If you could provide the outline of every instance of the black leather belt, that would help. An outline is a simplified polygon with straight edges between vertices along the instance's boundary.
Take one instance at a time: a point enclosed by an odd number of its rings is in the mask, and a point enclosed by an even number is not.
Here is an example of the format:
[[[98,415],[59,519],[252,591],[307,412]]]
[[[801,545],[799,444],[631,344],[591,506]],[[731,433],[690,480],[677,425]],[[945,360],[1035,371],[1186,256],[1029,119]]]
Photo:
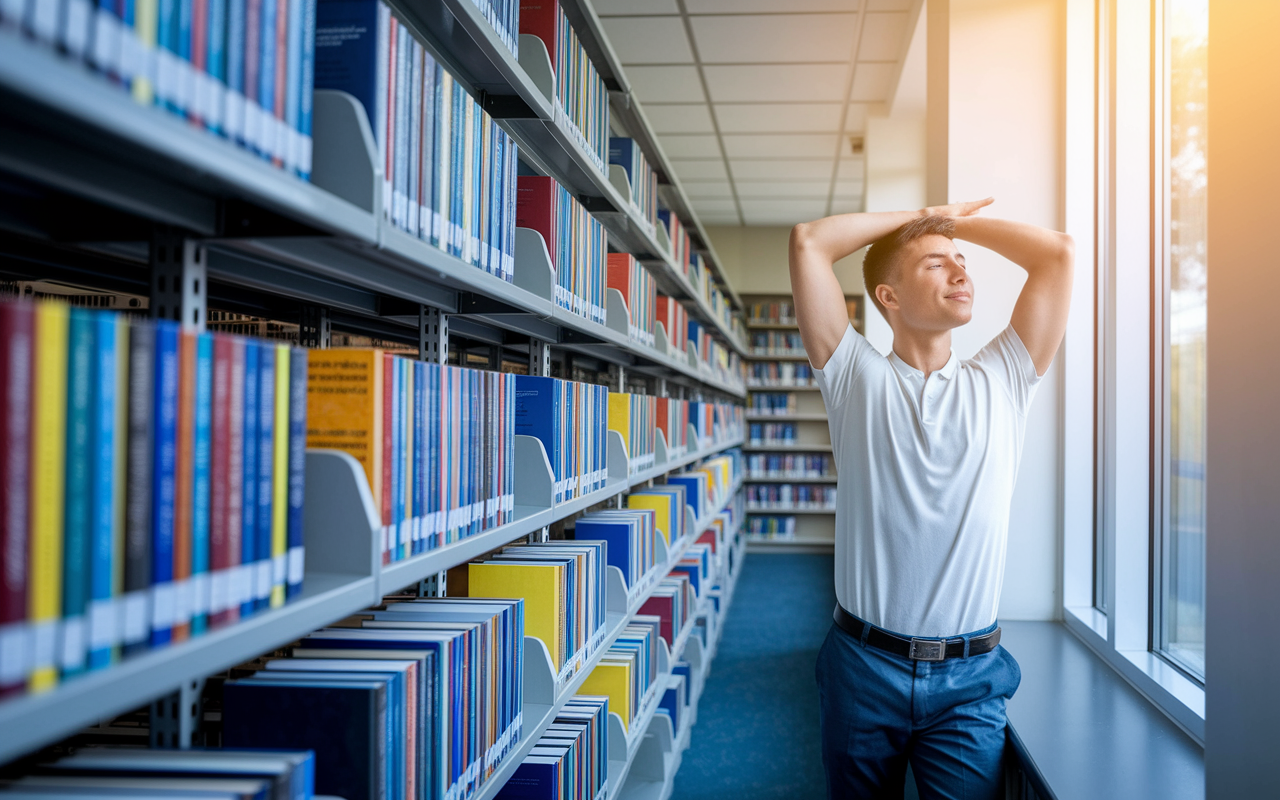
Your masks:
[[[901,637],[869,624],[849,613],[837,603],[833,614],[835,622],[841,629],[855,638],[862,639],[864,627],[870,627],[866,640],[868,644],[901,657],[921,661],[935,662],[950,658],[960,658],[964,656],[964,640],[957,637],[945,640],[910,638]],[[969,656],[975,656],[989,652],[999,645],[1001,634],[1000,627],[992,632],[969,638]]]

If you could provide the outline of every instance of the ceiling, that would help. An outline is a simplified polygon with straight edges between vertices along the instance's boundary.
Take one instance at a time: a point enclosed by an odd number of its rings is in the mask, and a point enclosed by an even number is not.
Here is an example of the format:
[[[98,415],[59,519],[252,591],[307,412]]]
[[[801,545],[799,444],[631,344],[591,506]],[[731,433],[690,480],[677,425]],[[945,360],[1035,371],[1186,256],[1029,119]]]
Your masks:
[[[862,210],[864,194],[864,159],[853,151],[852,137],[862,138],[868,114],[883,114],[895,91],[921,0],[593,0],[593,5],[662,146],[701,220],[709,225],[788,225],[830,214]]]

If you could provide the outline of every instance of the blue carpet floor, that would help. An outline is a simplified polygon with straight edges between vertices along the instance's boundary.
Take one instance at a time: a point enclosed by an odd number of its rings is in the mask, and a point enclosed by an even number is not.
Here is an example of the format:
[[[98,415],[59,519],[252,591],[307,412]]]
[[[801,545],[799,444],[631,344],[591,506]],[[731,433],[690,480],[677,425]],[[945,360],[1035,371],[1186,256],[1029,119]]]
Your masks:
[[[819,744],[818,696],[814,673],[817,654],[830,626],[834,603],[833,560],[830,555],[752,553],[745,561],[716,655],[698,709],[698,719],[674,783],[673,800],[804,800],[826,797]]]

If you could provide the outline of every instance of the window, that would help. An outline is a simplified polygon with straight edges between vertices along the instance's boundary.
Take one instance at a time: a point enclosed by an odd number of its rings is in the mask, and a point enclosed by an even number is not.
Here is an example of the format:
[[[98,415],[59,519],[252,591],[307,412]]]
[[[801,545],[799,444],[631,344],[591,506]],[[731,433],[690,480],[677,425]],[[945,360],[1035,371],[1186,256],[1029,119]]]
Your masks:
[[[1205,610],[1205,480],[1207,208],[1207,60],[1208,0],[1168,0],[1165,17],[1165,157],[1162,177],[1166,193],[1164,206],[1164,269],[1157,282],[1164,310],[1163,330],[1157,331],[1164,346],[1161,448],[1163,473],[1156,518],[1160,526],[1157,605],[1159,621],[1153,642],[1162,654],[1203,681],[1204,675]]]

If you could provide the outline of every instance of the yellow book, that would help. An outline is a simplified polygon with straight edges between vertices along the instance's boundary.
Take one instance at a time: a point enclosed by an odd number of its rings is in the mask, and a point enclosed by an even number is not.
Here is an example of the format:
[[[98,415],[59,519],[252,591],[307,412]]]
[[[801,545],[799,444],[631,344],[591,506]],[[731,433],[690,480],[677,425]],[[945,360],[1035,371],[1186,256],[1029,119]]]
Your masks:
[[[590,673],[579,688],[578,694],[609,696],[609,711],[618,713],[622,720],[625,730],[629,728],[632,713],[631,700],[631,690],[632,678],[630,661],[609,661],[606,656]]]
[[[36,307],[34,394],[32,399],[31,458],[31,520],[29,554],[28,616],[32,631],[32,659],[28,685],[31,692],[47,691],[57,685],[58,679],[56,660],[62,597],[64,498],[69,308],[61,303],[45,302]]]
[[[564,566],[552,564],[527,564],[496,562],[468,563],[467,592],[469,597],[523,598],[525,633],[543,641],[549,651],[554,669],[558,671],[569,654],[562,652],[564,624],[563,591],[562,592]]]
[[[158,0],[134,0],[134,31],[125,31],[125,36],[136,35],[140,42],[139,50],[147,55],[146,62],[151,64],[154,60],[153,54],[155,50],[158,14]],[[150,75],[143,69],[132,79],[132,94],[137,102],[148,105],[154,102],[154,86]],[[131,48],[126,44],[126,52]]]
[[[667,543],[670,544],[674,529],[671,518],[671,511],[672,501],[669,495],[628,494],[627,499],[627,508],[650,509],[656,511],[655,525]]]
[[[288,502],[288,443],[290,430],[289,419],[290,384],[289,380],[291,351],[289,345],[276,345],[273,437],[271,554],[272,558],[272,587],[268,605],[273,608],[284,605],[287,580],[287,555],[288,547],[287,524]]]
[[[608,396],[608,429],[619,432],[622,437],[625,451],[629,462],[632,455],[631,434],[631,394],[610,392]]]
[[[352,348],[310,351],[308,363],[307,447],[343,450],[353,456],[364,468],[375,504],[380,506],[382,494],[383,359],[381,350]]]

